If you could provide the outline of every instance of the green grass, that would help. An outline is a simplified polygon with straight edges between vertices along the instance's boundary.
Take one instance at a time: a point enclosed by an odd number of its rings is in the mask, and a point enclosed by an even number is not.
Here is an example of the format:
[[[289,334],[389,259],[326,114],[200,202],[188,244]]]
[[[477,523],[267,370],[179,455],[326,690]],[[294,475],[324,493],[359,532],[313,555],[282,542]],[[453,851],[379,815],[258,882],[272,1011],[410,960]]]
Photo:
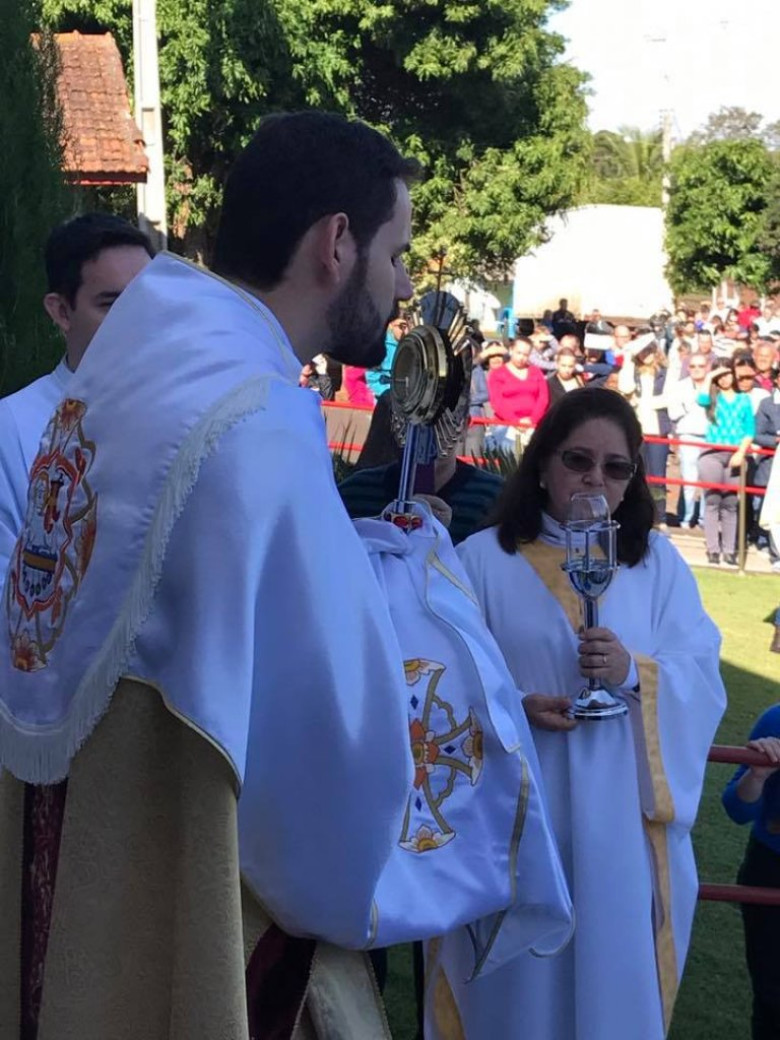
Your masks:
[[[718,744],[743,744],[757,715],[780,698],[780,658],[768,651],[772,633],[772,615],[780,597],[780,583],[771,576],[739,576],[700,569],[695,572],[705,606],[722,631],[723,643],[721,668],[730,701],[716,738]],[[744,964],[744,947],[738,906],[729,904],[699,903],[691,947],[670,1036],[674,1040],[749,1040],[750,987]],[[748,832],[730,823],[720,804],[720,794],[734,767],[713,764],[708,767],[701,807],[693,837],[701,881],[734,882]]]
[[[746,576],[699,569],[695,571],[705,606],[723,633],[722,672],[729,696],[729,706],[716,738],[718,743],[743,744],[755,718],[763,709],[780,700],[780,656],[769,653],[772,614],[780,599],[780,583],[771,576]],[[741,923],[738,907],[727,904],[699,903],[689,957],[669,1040],[749,1040],[750,989],[745,967]],[[730,822],[720,806],[721,790],[731,774],[731,766],[709,765],[694,841],[701,880],[733,883],[748,833]],[[415,1035],[415,1013],[409,947],[392,949],[386,999],[394,1040],[412,1040]]]

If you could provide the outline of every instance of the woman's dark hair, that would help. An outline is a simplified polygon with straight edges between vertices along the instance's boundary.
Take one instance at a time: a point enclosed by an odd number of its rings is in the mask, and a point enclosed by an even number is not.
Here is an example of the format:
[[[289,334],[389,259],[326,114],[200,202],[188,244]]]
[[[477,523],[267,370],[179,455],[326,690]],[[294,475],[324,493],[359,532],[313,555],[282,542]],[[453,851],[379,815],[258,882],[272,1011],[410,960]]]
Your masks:
[[[633,409],[620,393],[601,387],[582,387],[565,394],[542,418],[526,448],[517,471],[507,482],[491,518],[491,523],[497,525],[497,537],[505,552],[512,554],[517,551],[517,543],[530,543],[537,539],[542,529],[542,516],[547,504],[547,493],[540,485],[541,470],[560,445],[580,426],[593,419],[608,419],[623,431],[627,440],[630,456],[638,468],[628,484],[623,500],[613,515],[620,525],[617,535],[617,554],[620,562],[632,566],[639,562],[646,553],[655,514],[653,499],[645,478],[644,464],[640,452],[642,441],[641,428]]]
[[[267,116],[234,164],[227,179],[212,266],[216,274],[243,281],[257,289],[270,290],[279,283],[306,231],[323,217],[342,212],[349,217],[349,229],[360,251],[366,250],[380,226],[391,218],[396,201],[396,180],[409,183],[417,177],[420,167],[414,160],[403,157],[389,139],[363,122],[317,111]]]

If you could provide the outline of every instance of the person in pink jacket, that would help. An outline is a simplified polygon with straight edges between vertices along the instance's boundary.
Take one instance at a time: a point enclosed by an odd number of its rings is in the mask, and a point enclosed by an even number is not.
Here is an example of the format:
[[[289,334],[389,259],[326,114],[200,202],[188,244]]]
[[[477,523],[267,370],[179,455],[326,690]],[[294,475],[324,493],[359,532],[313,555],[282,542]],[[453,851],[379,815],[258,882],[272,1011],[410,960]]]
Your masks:
[[[349,403],[356,406],[365,406],[373,408],[376,400],[366,381],[366,369],[357,367],[345,365],[343,369],[343,383]]]

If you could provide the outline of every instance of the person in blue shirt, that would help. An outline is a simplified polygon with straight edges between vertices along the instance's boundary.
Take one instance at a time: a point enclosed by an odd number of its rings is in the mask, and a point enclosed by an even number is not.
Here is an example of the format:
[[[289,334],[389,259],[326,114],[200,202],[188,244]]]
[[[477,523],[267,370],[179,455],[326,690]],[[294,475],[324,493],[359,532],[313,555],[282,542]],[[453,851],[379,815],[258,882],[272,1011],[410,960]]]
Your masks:
[[[780,704],[776,704],[761,715],[753,727],[746,747],[765,753],[772,764],[764,767],[740,766],[725,789],[722,799],[725,810],[733,821],[739,824],[752,823],[751,832],[738,878],[740,884],[763,887],[780,888],[780,764]],[[742,904],[747,964],[753,990],[753,1003],[751,1024],[753,1040],[777,1040],[780,1036],[780,907],[748,904]]]
[[[386,332],[385,341],[385,347],[386,351],[384,359],[378,367],[370,369],[366,372],[366,382],[376,401],[390,388],[392,366],[399,341],[407,332],[409,328],[409,320],[405,317],[400,317],[390,322]]]
[[[755,422],[750,394],[740,392],[736,382],[733,360],[723,361],[708,375],[704,391],[698,396],[698,403],[706,408],[708,423],[704,446],[698,458],[698,473],[700,482],[720,486],[708,488],[705,496],[704,525],[707,556],[709,564],[718,565],[723,552],[723,561],[728,566],[737,567],[738,499],[740,469],[755,434]]]

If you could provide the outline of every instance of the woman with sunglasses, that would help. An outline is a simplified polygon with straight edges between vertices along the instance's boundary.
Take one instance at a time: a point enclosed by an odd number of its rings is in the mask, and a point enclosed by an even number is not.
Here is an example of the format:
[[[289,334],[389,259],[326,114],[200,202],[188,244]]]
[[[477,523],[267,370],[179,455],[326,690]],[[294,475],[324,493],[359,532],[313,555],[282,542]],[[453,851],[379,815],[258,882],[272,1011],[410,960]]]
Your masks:
[[[738,493],[740,469],[755,434],[755,421],[750,395],[742,392],[736,382],[733,360],[721,361],[709,375],[707,384],[699,399],[700,403],[706,407],[708,422],[705,438],[706,444],[698,459],[699,481],[721,486],[706,489],[704,517],[704,527],[708,562],[714,566],[720,563],[722,552],[725,565],[738,566],[737,553]]]
[[[542,1040],[662,1040],[666,1033],[687,950],[697,892],[697,879],[689,833],[697,811],[707,753],[726,701],[718,670],[719,633],[704,611],[690,570],[667,538],[653,530],[653,501],[644,477],[641,428],[631,405],[619,394],[606,389],[581,388],[565,395],[541,420],[497,507],[495,525],[468,538],[458,549],[487,621],[524,696],[577,919],[574,937],[567,950],[552,959],[521,953],[511,964],[456,990],[465,1035],[470,1038],[525,1037]],[[564,523],[573,493],[603,494],[619,527],[617,545],[620,568],[600,604],[600,627],[583,631],[581,607],[561,566],[565,559]],[[576,723],[567,713],[586,676],[597,678],[629,703],[626,717]]]

